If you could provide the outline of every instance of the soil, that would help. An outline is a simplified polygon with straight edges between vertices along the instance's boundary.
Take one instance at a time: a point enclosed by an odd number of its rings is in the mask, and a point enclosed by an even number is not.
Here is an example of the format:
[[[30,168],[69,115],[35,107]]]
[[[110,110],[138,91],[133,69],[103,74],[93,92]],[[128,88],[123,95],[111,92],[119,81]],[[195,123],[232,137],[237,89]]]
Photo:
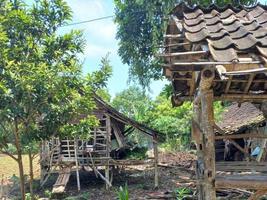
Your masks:
[[[169,197],[169,199],[175,199],[173,191],[177,190],[179,188],[190,188],[191,192],[195,191],[194,173],[193,166],[193,161],[195,160],[195,156],[187,153],[159,153],[159,176],[160,184],[157,190],[154,187],[154,169],[151,167],[140,166],[128,167],[115,172],[113,176],[113,186],[108,192],[105,188],[105,184],[100,178],[96,178],[94,172],[80,172],[81,190],[79,194],[81,200],[85,196],[89,195],[89,199],[96,200],[117,200],[117,192],[121,186],[124,187],[127,183],[130,199],[139,200],[156,197],[163,196]],[[61,199],[73,197],[77,197],[76,175],[73,173],[66,188],[66,193],[61,196],[57,196],[56,198]],[[55,182],[56,177],[51,177],[43,190],[52,190],[53,183]]]
[[[59,196],[54,196],[54,199],[83,200],[117,200],[117,192],[121,186],[125,186],[127,183],[130,200],[139,200],[148,199],[152,200],[167,199],[196,199],[196,191],[194,167],[195,155],[184,152],[180,152],[178,153],[159,153],[159,175],[160,185],[156,190],[154,187],[154,173],[153,168],[141,166],[121,169],[114,172],[113,179],[113,186],[108,192],[105,188],[105,184],[100,178],[96,178],[94,172],[80,172],[81,186],[81,191],[77,193],[76,176],[74,172],[71,176],[69,182],[66,188],[66,193]],[[36,190],[36,194],[40,197],[48,196],[46,191],[52,191],[52,187],[56,180],[57,175],[51,176],[49,180],[42,190]],[[187,198],[179,198],[179,194],[186,190],[189,194]]]

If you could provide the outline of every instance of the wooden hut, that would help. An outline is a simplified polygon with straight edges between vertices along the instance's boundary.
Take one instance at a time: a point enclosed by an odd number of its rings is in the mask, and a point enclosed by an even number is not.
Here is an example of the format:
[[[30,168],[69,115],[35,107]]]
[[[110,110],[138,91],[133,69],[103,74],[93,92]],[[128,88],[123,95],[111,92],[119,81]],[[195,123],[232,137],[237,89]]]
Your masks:
[[[218,126],[223,130],[226,135],[222,135],[220,132],[216,131],[215,136],[216,162],[225,161],[244,161],[253,159],[259,160],[263,159],[265,161],[266,152],[266,148],[262,148],[262,153],[260,153],[262,138],[259,138],[263,135],[266,128],[266,124],[265,119],[262,112],[254,105],[248,102],[246,102],[239,105],[238,103],[234,103],[228,107],[226,109],[222,114],[221,118],[218,123]],[[257,152],[253,153],[256,149]],[[227,165],[232,163],[228,162]],[[267,172],[267,165],[266,170]]]
[[[220,132],[222,136],[229,136],[214,122],[213,111],[213,100],[258,103],[266,119],[267,111],[266,105],[267,97],[267,70],[266,66],[267,52],[267,7],[259,4],[253,7],[245,7],[241,6],[235,7],[228,5],[221,7],[214,5],[204,8],[200,6],[196,6],[192,8],[181,3],[172,10],[164,39],[164,53],[160,55],[163,59],[164,75],[171,80],[173,87],[173,95],[172,99],[173,105],[180,106],[185,100],[192,100],[194,104],[194,116],[192,124],[192,137],[195,141],[197,146],[198,158],[196,166],[196,171],[198,182],[199,199],[208,200],[216,200],[216,189],[221,188],[238,188],[253,189],[257,191],[250,199],[257,199],[267,191],[267,176],[262,173],[243,175],[227,175],[221,176],[216,172],[215,157],[215,131]],[[249,164],[254,171],[259,168],[260,163],[254,162]],[[262,139],[266,145],[266,135],[259,134]]]
[[[53,188],[53,193],[60,193],[64,191],[72,170],[76,170],[78,191],[80,190],[79,169],[92,170],[96,175],[104,180],[108,189],[112,184],[112,169],[117,166],[138,165],[150,165],[154,166],[155,172],[155,187],[158,187],[158,177],[157,164],[158,160],[157,143],[157,132],[127,117],[119,112],[109,105],[96,95],[94,95],[94,99],[97,108],[92,113],[98,118],[100,123],[99,126],[91,130],[88,134],[90,139],[85,140],[80,138],[72,139],[68,138],[64,139],[60,139],[56,136],[49,141],[43,141],[40,154],[41,160],[41,181],[43,185],[51,173],[59,172],[58,178]],[[145,160],[141,160],[125,159],[120,153],[133,148],[133,144],[127,143],[126,137],[134,131],[136,129],[149,140],[154,153],[153,156]],[[104,169],[105,174],[101,174],[101,169]]]

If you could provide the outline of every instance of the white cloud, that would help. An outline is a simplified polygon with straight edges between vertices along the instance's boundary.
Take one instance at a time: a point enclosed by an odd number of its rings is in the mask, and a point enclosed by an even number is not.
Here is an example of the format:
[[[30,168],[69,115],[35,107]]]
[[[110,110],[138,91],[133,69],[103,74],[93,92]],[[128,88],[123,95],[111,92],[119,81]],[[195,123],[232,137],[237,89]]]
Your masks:
[[[87,20],[89,16],[89,18],[94,18],[99,16],[100,15],[104,15],[105,13],[104,6],[104,2],[101,0],[67,0],[68,5],[72,8],[74,20],[78,20],[82,21],[83,20]]]
[[[90,44],[89,42],[86,47],[84,53],[85,57],[97,57],[99,58],[104,56],[108,53],[111,53],[112,56],[116,56],[117,50],[116,46],[112,47],[110,47],[94,44]]]

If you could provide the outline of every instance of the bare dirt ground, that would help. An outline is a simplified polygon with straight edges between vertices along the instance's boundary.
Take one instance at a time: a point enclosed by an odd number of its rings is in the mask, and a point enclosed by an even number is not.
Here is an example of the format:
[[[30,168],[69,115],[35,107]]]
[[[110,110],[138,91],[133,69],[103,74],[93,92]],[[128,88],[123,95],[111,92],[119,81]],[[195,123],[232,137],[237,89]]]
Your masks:
[[[75,173],[73,173],[66,188],[66,193],[60,196],[57,196],[52,199],[84,200],[90,199],[91,200],[117,200],[117,192],[120,186],[128,185],[129,195],[131,200],[142,200],[146,199],[155,200],[174,199],[178,200],[182,199],[196,199],[196,190],[195,181],[194,162],[197,156],[184,152],[177,153],[159,153],[159,177],[160,183],[159,188],[155,189],[154,186],[154,168],[141,166],[139,167],[126,168],[119,173],[114,171],[113,182],[113,186],[108,192],[105,188],[105,184],[100,178],[96,178],[94,172],[80,172],[81,182],[81,191],[77,193],[76,177]],[[51,193],[52,187],[55,182],[57,175],[51,177],[43,189],[36,189],[36,194],[40,197],[48,197]],[[230,191],[230,192],[221,191],[219,193],[222,198],[220,199],[246,199],[248,198],[239,192]],[[178,194],[185,189],[188,189],[189,193],[186,198],[178,197],[183,196]],[[12,193],[16,195],[16,191]]]
[[[126,170],[119,174],[114,174],[113,187],[110,191],[106,191],[104,187],[103,181],[96,179],[93,173],[82,176],[82,191],[89,193],[90,199],[109,200],[116,200],[116,192],[120,186],[124,186],[126,182],[127,183],[130,195],[130,199],[136,200],[147,199],[176,199],[171,197],[175,196],[172,192],[179,188],[190,188],[193,192],[195,189],[193,163],[195,156],[193,155],[183,153],[171,154],[165,154],[161,153],[159,158],[160,158],[159,176],[160,184],[158,189],[154,189],[154,172],[153,168],[135,167],[124,169]],[[75,191],[76,190],[75,177],[76,176],[72,176],[71,185],[67,185]],[[69,195],[73,195],[70,192]]]

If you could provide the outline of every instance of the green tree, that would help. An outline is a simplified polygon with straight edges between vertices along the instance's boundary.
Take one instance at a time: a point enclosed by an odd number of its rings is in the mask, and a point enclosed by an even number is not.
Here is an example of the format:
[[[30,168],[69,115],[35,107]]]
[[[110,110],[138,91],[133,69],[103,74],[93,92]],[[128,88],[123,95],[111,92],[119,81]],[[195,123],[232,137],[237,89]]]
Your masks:
[[[81,66],[76,54],[83,53],[84,41],[81,31],[74,31],[61,35],[57,34],[57,29],[71,19],[71,10],[63,0],[39,0],[31,7],[27,7],[22,0],[2,0],[0,3],[0,17],[1,21],[0,28],[0,103],[0,152],[9,155],[18,163],[20,180],[21,199],[25,200],[25,185],[24,172],[22,158],[23,151],[27,151],[31,157],[32,148],[32,144],[55,134],[73,136],[83,134],[88,129],[98,123],[95,117],[91,116],[90,114],[95,105],[92,98],[92,91],[105,86],[106,79],[111,75],[111,70],[109,65],[107,59],[102,62],[102,70],[89,75],[84,78],[81,72]],[[69,123],[82,114],[89,114],[87,118],[81,120],[79,124],[75,125]],[[9,143],[14,144],[16,156],[10,152]]]
[[[138,81],[143,87],[149,86],[150,80],[153,79],[158,79],[162,78],[161,69],[159,65],[159,59],[155,56],[159,51],[159,47],[163,41],[163,35],[166,29],[168,14],[175,6],[175,4],[181,2],[178,0],[155,0],[151,1],[145,0],[115,0],[115,12],[116,16],[115,21],[118,25],[117,34],[117,38],[119,41],[119,48],[118,52],[124,63],[130,66],[129,70],[130,80]],[[256,0],[188,0],[184,2],[192,6],[193,5],[198,4],[207,6],[213,3],[223,6],[229,4],[238,5],[239,3],[243,5],[251,5],[256,3]]]
[[[129,88],[124,90],[116,95],[112,101],[112,105],[119,111],[123,113],[129,117],[136,120],[140,122],[142,122],[147,112],[151,107],[151,105],[152,101],[150,97],[145,94],[139,87],[134,86],[130,86]]]
[[[147,124],[146,118],[146,115],[152,107],[152,102],[151,98],[147,95],[138,87],[134,86],[130,86],[130,87],[117,94],[116,95],[112,101],[112,103],[113,107],[130,118],[131,118],[141,123]],[[141,146],[146,145],[148,140],[140,134],[138,130],[135,130],[129,137],[128,139],[132,141],[136,142]]]

